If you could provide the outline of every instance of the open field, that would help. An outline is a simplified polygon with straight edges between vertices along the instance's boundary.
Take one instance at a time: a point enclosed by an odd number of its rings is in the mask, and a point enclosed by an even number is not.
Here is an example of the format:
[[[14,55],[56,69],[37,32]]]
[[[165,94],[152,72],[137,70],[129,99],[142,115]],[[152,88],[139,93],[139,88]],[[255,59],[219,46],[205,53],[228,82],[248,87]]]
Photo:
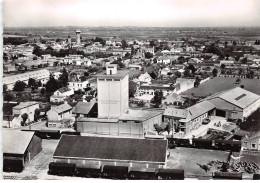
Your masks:
[[[260,95],[260,79],[251,79],[241,78],[241,83],[239,84],[235,84],[237,78],[223,77],[216,77],[214,78],[209,80],[201,84],[200,84],[198,88],[193,88],[183,93],[184,94],[194,94],[194,96],[203,97],[205,97],[213,94],[219,92],[223,91],[237,87],[240,87],[240,85],[244,85],[244,89],[245,89],[252,92],[257,94]]]
[[[182,148],[178,147],[178,148],[168,150],[170,151],[170,158],[168,158],[167,164],[167,168],[182,169],[186,170],[185,171],[185,177],[201,177],[199,176],[206,177],[211,177],[212,175],[212,171],[214,170],[211,170],[207,172],[199,167],[197,164],[198,163],[202,165],[204,165],[213,160],[225,161],[226,163],[229,152],[213,150],[200,149],[190,148]]]
[[[260,27],[245,27],[247,28],[239,27],[216,27],[212,28],[186,27],[130,27],[87,27],[83,26],[79,27],[74,27],[68,26],[66,27],[43,27],[39,28],[35,27],[17,28],[4,28],[4,33],[12,34],[17,33],[24,35],[37,36],[41,35],[42,36],[52,38],[67,38],[68,35],[75,35],[75,30],[80,28],[83,39],[96,37],[109,38],[115,36],[121,36],[126,39],[156,39],[173,40],[183,38],[194,38],[198,40],[207,40],[211,39],[228,40],[235,40],[239,39],[248,41],[251,40],[253,41],[260,38]]]

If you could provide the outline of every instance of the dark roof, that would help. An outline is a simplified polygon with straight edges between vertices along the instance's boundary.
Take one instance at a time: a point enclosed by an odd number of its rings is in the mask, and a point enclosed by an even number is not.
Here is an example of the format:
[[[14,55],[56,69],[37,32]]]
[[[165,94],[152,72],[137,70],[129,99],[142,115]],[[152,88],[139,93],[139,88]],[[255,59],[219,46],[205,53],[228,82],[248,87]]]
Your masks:
[[[116,138],[100,137],[78,136],[74,136],[62,135],[59,143],[54,153],[53,158],[58,157],[86,159],[112,160],[127,161],[133,161],[152,162],[165,163],[166,159],[167,140],[156,140],[124,138]]]
[[[173,90],[176,88],[174,87],[167,86],[157,85],[142,85],[141,84],[140,89],[152,89],[157,90],[155,89],[164,90]]]
[[[76,106],[73,108],[72,113],[83,114],[88,114],[95,104],[96,102],[94,101],[90,101],[92,102],[78,102]]]

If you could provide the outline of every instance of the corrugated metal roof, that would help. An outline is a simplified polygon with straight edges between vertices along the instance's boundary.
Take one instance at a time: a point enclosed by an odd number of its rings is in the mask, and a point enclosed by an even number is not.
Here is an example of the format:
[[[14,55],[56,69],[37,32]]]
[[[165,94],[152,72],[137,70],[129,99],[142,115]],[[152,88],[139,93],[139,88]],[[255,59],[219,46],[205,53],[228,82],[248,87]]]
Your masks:
[[[8,84],[12,84],[19,80],[21,81],[25,81],[30,79],[28,78],[35,78],[39,79],[44,78],[48,78],[50,74],[50,72],[46,69],[41,69],[43,70],[31,71],[33,72],[28,72],[21,74],[14,75],[5,77],[3,79],[3,84],[10,85]]]
[[[22,131],[14,130],[10,130],[4,129],[2,130],[3,134],[3,153],[18,154],[24,154],[34,134],[34,132]]]
[[[248,106],[257,100],[260,99],[260,96],[256,94],[246,90],[240,87],[237,87],[235,88],[221,92],[218,93],[207,98],[209,100],[216,98],[220,98],[243,109],[244,108]]]

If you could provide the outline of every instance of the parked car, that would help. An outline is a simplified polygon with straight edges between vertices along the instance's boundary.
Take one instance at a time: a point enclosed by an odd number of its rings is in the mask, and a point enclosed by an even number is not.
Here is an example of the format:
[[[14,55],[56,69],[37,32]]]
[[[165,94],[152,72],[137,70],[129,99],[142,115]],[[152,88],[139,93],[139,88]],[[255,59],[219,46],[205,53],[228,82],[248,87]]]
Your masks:
[[[208,124],[211,120],[209,118],[205,118],[202,122],[202,124]]]

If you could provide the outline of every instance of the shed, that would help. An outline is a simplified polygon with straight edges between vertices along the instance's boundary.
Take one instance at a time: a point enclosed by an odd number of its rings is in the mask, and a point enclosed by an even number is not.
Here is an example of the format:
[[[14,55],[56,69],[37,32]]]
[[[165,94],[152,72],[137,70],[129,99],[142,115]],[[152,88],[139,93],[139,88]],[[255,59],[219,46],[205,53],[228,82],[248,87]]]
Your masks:
[[[42,140],[34,134],[36,133],[34,132],[25,131],[11,130],[3,130],[3,171],[12,172],[21,172],[23,169],[26,163],[30,161],[38,154],[42,151]]]

